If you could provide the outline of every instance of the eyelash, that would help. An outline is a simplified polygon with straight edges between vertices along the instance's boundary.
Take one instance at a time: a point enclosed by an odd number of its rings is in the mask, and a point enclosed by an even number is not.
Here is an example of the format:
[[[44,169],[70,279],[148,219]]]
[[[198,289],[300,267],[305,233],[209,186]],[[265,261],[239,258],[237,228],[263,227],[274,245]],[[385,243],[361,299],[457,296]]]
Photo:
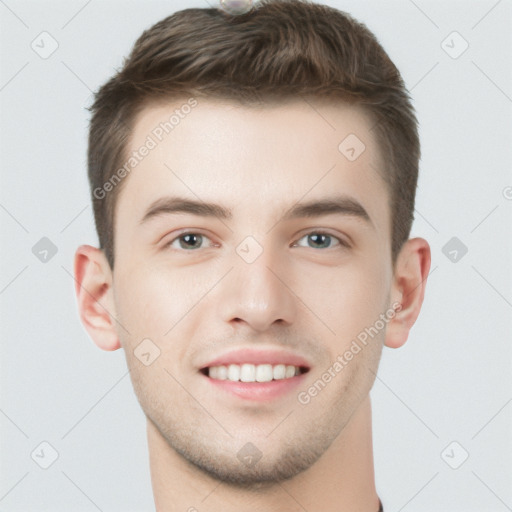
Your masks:
[[[321,229],[317,230],[313,230],[303,235],[298,239],[299,241],[308,236],[313,235],[322,235],[327,236],[334,240],[335,240],[339,243],[333,247],[329,247],[318,250],[327,250],[336,248],[341,249],[346,248],[344,249],[350,248],[350,244],[343,239]],[[209,239],[209,237],[197,231],[185,231],[164,245],[163,249],[170,248],[173,243],[188,235],[199,235],[205,238]],[[173,249],[182,252],[193,252],[199,249],[185,249],[181,248],[179,249]],[[297,247],[297,242],[296,241],[292,247]],[[315,248],[311,247],[305,247],[308,248]]]

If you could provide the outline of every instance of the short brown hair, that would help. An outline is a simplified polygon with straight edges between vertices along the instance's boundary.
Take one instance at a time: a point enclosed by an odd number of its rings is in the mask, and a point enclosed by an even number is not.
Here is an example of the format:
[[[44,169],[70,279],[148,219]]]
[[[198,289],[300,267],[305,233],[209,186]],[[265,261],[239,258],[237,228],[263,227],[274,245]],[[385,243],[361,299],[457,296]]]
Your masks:
[[[125,180],[103,197],[94,192],[107,183],[126,160],[126,152],[136,115],[153,100],[178,98],[187,95],[213,97],[236,100],[246,103],[306,97],[337,100],[359,105],[369,113],[386,168],[381,173],[388,185],[392,220],[392,262],[410,234],[413,217],[420,151],[417,122],[409,96],[399,72],[375,37],[365,26],[339,10],[305,0],[262,0],[251,11],[240,15],[232,15],[215,8],[193,8],[180,11],[158,22],[140,36],[122,67],[95,95],[90,126],[88,156],[88,173],[99,241],[112,269],[114,264],[114,215],[116,200]]]

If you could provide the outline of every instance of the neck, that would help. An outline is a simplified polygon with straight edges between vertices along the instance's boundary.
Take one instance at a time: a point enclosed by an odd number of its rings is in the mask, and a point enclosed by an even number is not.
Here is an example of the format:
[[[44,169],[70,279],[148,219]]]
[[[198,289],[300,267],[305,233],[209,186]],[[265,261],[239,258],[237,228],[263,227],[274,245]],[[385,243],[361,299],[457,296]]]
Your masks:
[[[263,491],[241,489],[211,478],[172,449],[151,421],[147,420],[147,428],[151,475],[156,512],[198,511],[207,510],[211,512],[240,512],[247,509],[253,512],[290,512],[298,507],[313,512],[338,512],[342,511],[361,512],[378,512],[379,502],[374,483],[371,407],[369,395],[354,413],[349,422],[321,458],[311,467],[290,480],[279,482]]]

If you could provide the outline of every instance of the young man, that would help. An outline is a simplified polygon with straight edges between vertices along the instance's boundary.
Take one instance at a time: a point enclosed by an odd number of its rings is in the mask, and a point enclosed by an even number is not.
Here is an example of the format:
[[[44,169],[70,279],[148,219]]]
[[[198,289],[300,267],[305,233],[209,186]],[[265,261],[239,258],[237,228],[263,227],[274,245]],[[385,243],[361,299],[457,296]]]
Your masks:
[[[157,511],[243,511],[376,512],[383,509],[374,482],[370,393],[384,346],[396,348],[404,344],[421,308],[430,262],[430,249],[425,239],[408,239],[412,221],[420,151],[415,116],[398,71],[367,27],[335,9],[298,0],[266,0],[239,15],[216,9],[188,9],[170,16],[142,34],[122,69],[98,91],[92,111],[89,146],[89,175],[100,249],[82,245],[76,252],[75,268],[80,316],[91,338],[102,350],[124,349],[135,392],[146,417],[154,498]]]

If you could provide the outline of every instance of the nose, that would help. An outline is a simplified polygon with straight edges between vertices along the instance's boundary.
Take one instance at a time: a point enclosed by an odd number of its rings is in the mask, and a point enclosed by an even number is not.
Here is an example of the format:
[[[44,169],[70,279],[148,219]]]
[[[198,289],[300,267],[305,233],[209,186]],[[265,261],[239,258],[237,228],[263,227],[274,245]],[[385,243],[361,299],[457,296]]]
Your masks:
[[[265,250],[253,263],[247,263],[235,254],[234,261],[234,268],[228,275],[218,299],[218,310],[223,321],[231,324],[235,328],[240,324],[244,324],[256,331],[263,332],[269,329],[275,324],[290,325],[294,322],[297,312],[297,298],[292,289],[291,276],[285,269],[285,261],[269,250]]]

